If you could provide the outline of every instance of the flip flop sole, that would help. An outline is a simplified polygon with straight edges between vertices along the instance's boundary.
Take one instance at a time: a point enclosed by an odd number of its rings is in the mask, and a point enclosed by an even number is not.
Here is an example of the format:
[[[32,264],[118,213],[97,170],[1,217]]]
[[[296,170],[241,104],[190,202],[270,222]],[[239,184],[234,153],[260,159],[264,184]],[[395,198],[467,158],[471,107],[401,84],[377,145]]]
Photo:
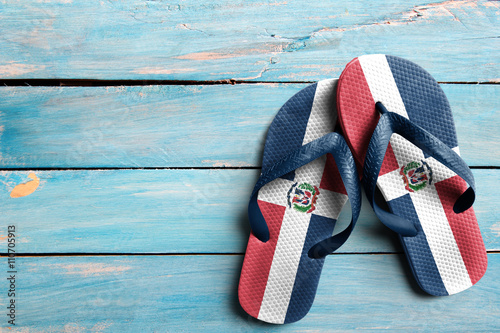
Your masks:
[[[306,315],[313,302],[323,265],[325,259],[313,259],[308,256],[309,249],[320,241],[331,236],[338,216],[347,199],[346,191],[332,156],[327,154],[284,176],[273,181],[261,188],[258,194],[258,204],[269,228],[270,238],[265,244],[251,234],[248,243],[241,274],[239,286],[239,298],[241,306],[248,314],[265,322],[282,324],[297,321]],[[335,106],[337,80],[324,80],[305,88],[292,97],[279,111],[269,128],[263,156],[263,172],[292,151],[334,130],[337,118]]]
[[[472,208],[460,214],[453,213],[453,204],[468,186],[459,176],[399,135],[393,133],[384,160],[377,183],[392,212],[413,222],[419,230],[417,236],[400,238],[416,280],[424,291],[433,295],[451,295],[471,287],[484,275],[487,265],[486,251],[475,215]],[[423,69],[410,61],[393,56],[379,55],[369,55],[356,58],[347,65],[340,78],[337,93],[339,120],[349,145],[358,164],[363,165],[368,143],[380,117],[375,108],[375,102],[382,102],[389,111],[400,114],[430,132],[459,154],[459,151],[452,114],[447,98],[437,82]]]

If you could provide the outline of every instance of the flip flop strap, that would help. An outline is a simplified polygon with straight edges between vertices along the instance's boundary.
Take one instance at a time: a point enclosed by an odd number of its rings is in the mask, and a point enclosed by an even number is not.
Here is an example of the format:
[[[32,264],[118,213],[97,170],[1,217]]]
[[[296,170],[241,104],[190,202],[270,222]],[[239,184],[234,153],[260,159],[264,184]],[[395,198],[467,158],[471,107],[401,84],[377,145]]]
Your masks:
[[[354,159],[343,137],[339,133],[332,132],[305,145],[293,151],[274,164],[261,175],[254,188],[250,201],[248,211],[251,228],[254,235],[263,242],[269,241],[269,230],[266,222],[257,203],[258,192],[263,186],[276,179],[311,162],[312,161],[328,153],[332,154],[337,166],[350,201],[352,210],[352,219],[350,224],[345,230],[338,234],[322,241],[312,247],[309,252],[309,256],[315,258],[319,258],[333,252],[346,241],[354,227],[360,213],[361,201],[360,187]]]
[[[363,182],[366,194],[378,218],[388,227],[402,236],[415,236],[418,231],[415,225],[406,219],[380,208],[375,201],[375,190],[379,174],[392,133],[397,133],[418,147],[454,172],[468,183],[469,187],[456,201],[453,208],[454,212],[458,214],[470,208],[475,200],[475,182],[471,171],[467,165],[459,155],[436,137],[421,127],[398,114],[388,111],[381,102],[376,102],[376,108],[382,114],[371,138],[365,159],[363,174]]]

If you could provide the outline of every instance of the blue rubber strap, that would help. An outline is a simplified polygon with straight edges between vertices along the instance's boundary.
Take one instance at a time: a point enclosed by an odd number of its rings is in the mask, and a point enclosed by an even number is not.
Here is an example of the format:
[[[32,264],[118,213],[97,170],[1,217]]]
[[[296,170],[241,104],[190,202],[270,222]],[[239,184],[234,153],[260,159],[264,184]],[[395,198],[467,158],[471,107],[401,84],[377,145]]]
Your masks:
[[[354,227],[360,212],[361,200],[360,187],[355,164],[354,159],[344,139],[340,134],[332,132],[305,145],[292,152],[273,165],[261,175],[254,188],[250,201],[248,210],[250,223],[252,231],[257,238],[263,242],[269,241],[269,231],[267,225],[258,205],[257,200],[258,192],[263,186],[276,179],[330,152],[334,158],[351,203],[352,213],[352,219],[350,224],[345,230],[338,234],[322,241],[311,248],[309,252],[310,257],[318,258],[334,251],[346,241]]]
[[[418,147],[454,172],[467,182],[470,186],[458,199],[455,203],[453,209],[455,213],[460,213],[470,208],[475,200],[475,185],[472,173],[467,165],[460,156],[445,144],[429,132],[412,122],[408,119],[397,114],[389,111],[379,101],[376,105],[377,110],[382,114],[370,141],[365,159],[363,174],[363,183],[368,198],[378,218],[388,227],[402,236],[415,236],[418,231],[413,223],[401,217],[380,208],[375,201],[375,191],[378,177],[392,133],[397,133]]]

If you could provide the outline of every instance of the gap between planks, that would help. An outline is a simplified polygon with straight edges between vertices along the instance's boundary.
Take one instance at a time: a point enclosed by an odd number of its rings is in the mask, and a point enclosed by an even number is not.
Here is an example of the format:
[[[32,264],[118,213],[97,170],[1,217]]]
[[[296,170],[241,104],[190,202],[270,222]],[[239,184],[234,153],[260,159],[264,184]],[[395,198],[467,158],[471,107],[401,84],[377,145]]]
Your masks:
[[[214,167],[213,166],[207,167],[167,167],[154,166],[150,167],[68,167],[64,168],[46,167],[39,167],[31,168],[27,167],[21,168],[0,168],[0,171],[86,171],[90,170],[94,171],[117,170],[259,170],[262,168],[259,166],[236,166],[232,167],[228,166]],[[500,169],[500,166],[469,166],[470,169],[486,170],[493,169]]]
[[[104,257],[108,256],[112,257],[119,256],[189,256],[242,256],[246,254],[242,253],[25,253],[23,254],[19,253],[14,256],[17,257],[80,257],[95,256]],[[400,255],[404,252],[346,252],[344,253],[333,253],[329,255]],[[489,254],[499,254],[500,250],[487,250],[486,252]],[[1,252],[0,257],[8,257],[8,254],[2,253]]]
[[[161,85],[225,85],[248,84],[271,84],[310,84],[318,81],[252,81],[231,79],[211,80],[204,80],[200,81],[194,80],[106,80],[84,79],[6,79],[0,81],[0,86],[16,87],[14,86],[45,87],[94,87],[117,86],[138,86]],[[486,85],[498,85],[500,82],[482,81],[438,81],[439,84]]]

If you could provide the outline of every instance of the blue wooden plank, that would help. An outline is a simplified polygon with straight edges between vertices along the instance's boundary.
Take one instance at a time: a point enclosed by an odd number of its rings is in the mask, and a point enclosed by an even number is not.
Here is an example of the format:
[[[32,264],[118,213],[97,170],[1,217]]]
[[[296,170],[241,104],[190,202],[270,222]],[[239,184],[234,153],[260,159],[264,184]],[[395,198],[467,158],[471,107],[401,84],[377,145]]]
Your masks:
[[[329,331],[365,330],[438,331],[452,332],[465,331],[497,331],[500,314],[500,284],[496,283],[500,272],[500,254],[489,254],[489,270],[478,284],[467,291],[448,297],[433,297],[423,294],[415,284],[403,255],[333,255],[326,259],[316,298],[310,313],[299,322],[285,326],[264,324],[246,315],[240,307],[237,298],[237,285],[243,256],[152,256],[84,257],[18,257],[16,287],[18,294],[16,301],[17,308],[16,327],[13,331],[97,331],[101,332],[178,331],[228,332]],[[2,297],[0,304],[5,313],[6,298]],[[0,325],[7,326],[4,314]],[[6,282],[3,278],[2,287],[6,288]]]
[[[247,205],[252,188],[259,174],[259,170],[109,170],[105,171],[83,170],[77,171],[34,171],[41,183],[34,192],[24,197],[12,198],[10,194],[17,184],[33,181],[28,176],[30,172],[0,172],[0,248],[6,249],[6,230],[8,224],[15,224],[19,230],[18,251],[25,253],[218,253],[244,253],[250,230],[247,219]],[[497,207],[500,197],[497,187],[500,180],[500,170],[474,170],[479,195],[474,206],[486,245],[488,250],[500,250],[500,215]],[[402,251],[394,234],[379,222],[365,199],[359,222],[349,240],[339,251],[362,253]],[[340,218],[346,226],[351,216],[347,206]]]
[[[187,167],[260,166],[263,146],[268,126],[283,103],[306,85],[300,84],[242,84],[244,85],[202,86],[89,87],[0,87],[0,130],[1,134],[0,157],[0,168],[80,167]],[[498,166],[500,162],[500,151],[491,147],[491,142],[500,142],[500,136],[497,126],[500,106],[498,85],[466,85],[444,84],[443,88],[447,95],[453,108],[462,155],[470,165]]]
[[[0,78],[60,78],[214,80],[223,79],[281,81],[308,81],[337,76],[348,61],[359,55],[369,53],[386,53],[408,58],[424,66],[440,81],[498,81],[499,65],[497,56],[500,50],[498,1],[446,1],[442,2],[390,0],[380,5],[368,0],[349,2],[272,1],[248,0],[199,1],[191,0],[177,3],[158,1],[117,1],[79,0],[67,1],[7,0],[0,3]]]

